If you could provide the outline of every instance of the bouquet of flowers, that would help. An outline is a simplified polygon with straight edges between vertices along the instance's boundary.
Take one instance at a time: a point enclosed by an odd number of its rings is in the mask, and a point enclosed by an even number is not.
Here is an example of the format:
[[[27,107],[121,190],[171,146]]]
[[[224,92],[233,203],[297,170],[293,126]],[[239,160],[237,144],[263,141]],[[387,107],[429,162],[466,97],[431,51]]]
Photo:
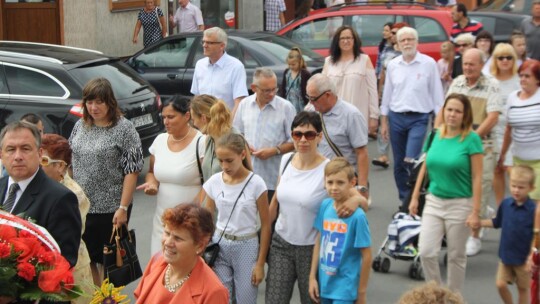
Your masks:
[[[100,289],[96,288],[92,301],[91,300],[90,304],[129,304],[130,302],[126,295],[121,294],[122,288],[123,290],[125,286],[118,287],[114,287],[113,283],[109,283],[108,278],[103,281]]]
[[[59,246],[44,228],[0,210],[0,296],[28,300],[68,301],[77,297],[82,293],[80,288],[74,284],[73,276],[68,262],[60,253]]]

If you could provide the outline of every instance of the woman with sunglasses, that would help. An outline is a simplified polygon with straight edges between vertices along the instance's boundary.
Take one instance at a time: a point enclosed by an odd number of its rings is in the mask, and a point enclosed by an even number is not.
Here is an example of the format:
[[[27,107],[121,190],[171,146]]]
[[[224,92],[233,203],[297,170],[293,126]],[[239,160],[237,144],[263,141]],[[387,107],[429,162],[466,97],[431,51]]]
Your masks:
[[[502,109],[506,110],[506,105],[509,94],[515,91],[519,90],[519,77],[517,72],[518,68],[517,61],[518,57],[512,45],[505,43],[498,43],[493,52],[491,64],[488,66],[490,74],[498,80],[499,84],[499,93],[500,99],[503,104]],[[499,204],[504,198],[506,186],[505,185],[505,175],[507,171],[512,165],[512,153],[508,152],[502,166],[495,169],[493,181],[493,188],[495,195],[496,203]],[[497,124],[493,130],[495,135],[496,145],[496,152],[501,150],[504,134],[507,122],[506,117],[506,113],[501,113]]]
[[[199,131],[191,127],[190,98],[176,95],[162,108],[162,115],[165,127],[167,132],[157,136],[149,149],[150,155],[149,168],[145,178],[145,183],[137,187],[137,190],[143,190],[146,195],[157,195],[157,202],[153,220],[153,225],[151,239],[151,255],[159,252],[161,248],[161,239],[163,232],[162,216],[165,209],[173,207],[181,203],[189,203],[194,201],[202,186],[197,162],[203,157],[205,138]]]
[[[143,167],[143,156],[140,138],[133,124],[123,116],[116,99],[110,82],[105,78],[96,78],[89,81],[83,89],[82,103],[83,117],[75,124],[69,140],[73,153],[73,178],[82,188],[91,201],[89,212],[86,219],[86,225],[83,237],[88,249],[91,260],[92,272],[95,284],[100,286],[102,281],[103,245],[109,241],[114,224],[118,228],[128,224],[131,206],[138,176]]]
[[[297,113],[301,112],[307,104],[306,91],[307,80],[311,77],[311,73],[307,70],[307,66],[304,60],[301,50],[297,47],[293,47],[289,52],[286,60],[288,67],[283,74],[283,79],[279,91],[279,95],[283,98],[290,101],[295,108]]]
[[[330,78],[336,86],[340,98],[352,104],[359,109],[368,123],[369,134],[376,134],[379,116],[379,108],[377,88],[377,82],[374,68],[369,56],[363,53],[361,49],[362,43],[355,29],[350,26],[342,26],[338,28],[333,37],[329,51],[330,55],[325,60],[322,73]]]
[[[68,174],[68,169],[71,165],[71,161],[72,151],[66,138],[56,134],[43,134],[41,148],[43,149],[42,154],[41,165],[43,170],[50,178],[59,182],[76,194],[78,201],[82,224],[82,230],[81,234],[84,233],[86,216],[90,207],[90,202],[83,190]],[[77,263],[74,267],[73,275],[75,284],[78,284],[86,294],[90,294],[94,291],[90,283],[92,280],[92,274],[90,266],[90,258],[84,241],[81,239],[78,256]],[[72,301],[72,303],[88,303],[87,298],[81,297]]]
[[[277,219],[269,253],[268,264],[268,272],[266,286],[266,303],[289,303],[296,280],[298,280],[299,292],[302,304],[311,303],[308,290],[309,286],[309,276],[312,251],[315,240],[316,232],[313,225],[319,206],[327,194],[324,188],[324,168],[329,160],[319,153],[317,147],[323,136],[320,116],[315,112],[302,111],[295,116],[291,127],[292,137],[296,152],[285,154],[282,158],[279,171],[280,175],[274,196],[270,204],[270,216],[271,222]]]

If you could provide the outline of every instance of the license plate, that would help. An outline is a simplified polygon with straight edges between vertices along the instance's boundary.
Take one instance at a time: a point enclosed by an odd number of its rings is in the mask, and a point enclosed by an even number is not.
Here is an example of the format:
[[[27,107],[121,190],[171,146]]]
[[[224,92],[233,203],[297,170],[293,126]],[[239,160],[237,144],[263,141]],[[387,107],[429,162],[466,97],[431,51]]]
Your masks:
[[[135,117],[132,118],[131,121],[136,128],[139,127],[151,124],[153,123],[152,115],[150,114],[146,114],[141,116]]]

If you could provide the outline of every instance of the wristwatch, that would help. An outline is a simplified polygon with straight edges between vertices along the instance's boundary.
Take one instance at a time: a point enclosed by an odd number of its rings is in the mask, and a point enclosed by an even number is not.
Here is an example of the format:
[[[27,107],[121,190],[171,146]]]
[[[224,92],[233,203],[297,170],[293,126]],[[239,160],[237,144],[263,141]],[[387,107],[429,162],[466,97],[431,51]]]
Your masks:
[[[277,151],[276,155],[280,155],[281,154],[281,150],[280,150],[279,146],[275,146],[276,151]]]
[[[119,209],[121,209],[127,212],[128,211],[128,207],[126,206],[121,205],[120,204]]]
[[[369,192],[369,191],[368,187],[359,185],[357,187],[356,185],[356,190],[363,194]]]

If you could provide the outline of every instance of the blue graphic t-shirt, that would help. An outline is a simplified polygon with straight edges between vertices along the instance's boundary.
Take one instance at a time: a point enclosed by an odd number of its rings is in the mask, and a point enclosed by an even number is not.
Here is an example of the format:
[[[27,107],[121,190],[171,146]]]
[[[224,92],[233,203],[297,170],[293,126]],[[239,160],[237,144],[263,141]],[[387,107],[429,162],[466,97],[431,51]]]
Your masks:
[[[349,218],[339,218],[334,207],[334,201],[331,197],[323,201],[320,208],[315,221],[314,226],[321,234],[320,242],[319,263],[319,281],[320,295],[322,298],[346,301],[354,301],[357,297],[357,291],[360,275],[360,267],[362,259],[360,248],[371,247],[371,241],[370,232],[366,216],[363,210],[359,207]]]

